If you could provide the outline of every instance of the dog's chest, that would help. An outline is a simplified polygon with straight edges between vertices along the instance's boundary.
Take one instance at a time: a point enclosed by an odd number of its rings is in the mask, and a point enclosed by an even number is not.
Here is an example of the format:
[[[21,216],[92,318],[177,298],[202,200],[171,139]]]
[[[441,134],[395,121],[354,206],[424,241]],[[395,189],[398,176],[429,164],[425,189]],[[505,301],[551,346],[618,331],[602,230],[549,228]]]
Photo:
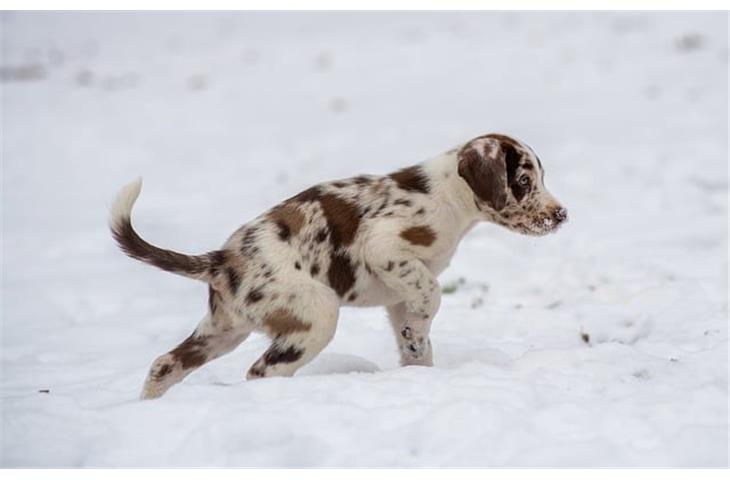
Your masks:
[[[439,245],[434,251],[432,256],[424,261],[427,268],[436,276],[440,275],[450,264],[459,244],[468,231],[476,224],[472,223],[465,225],[450,225],[446,231],[442,231],[442,237],[445,241]]]

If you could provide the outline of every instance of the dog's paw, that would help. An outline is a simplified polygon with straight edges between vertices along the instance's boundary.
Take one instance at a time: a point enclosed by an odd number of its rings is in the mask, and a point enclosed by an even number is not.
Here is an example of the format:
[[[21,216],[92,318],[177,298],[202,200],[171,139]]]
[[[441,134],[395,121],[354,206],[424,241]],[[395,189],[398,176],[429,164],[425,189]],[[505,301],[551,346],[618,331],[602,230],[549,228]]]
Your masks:
[[[157,382],[146,382],[144,386],[140,395],[140,400],[149,400],[158,398],[162,396],[168,388],[164,388]]]
[[[418,337],[414,338],[411,338],[401,346],[401,362],[403,366],[412,365],[429,366],[433,366],[431,342],[428,338]]]

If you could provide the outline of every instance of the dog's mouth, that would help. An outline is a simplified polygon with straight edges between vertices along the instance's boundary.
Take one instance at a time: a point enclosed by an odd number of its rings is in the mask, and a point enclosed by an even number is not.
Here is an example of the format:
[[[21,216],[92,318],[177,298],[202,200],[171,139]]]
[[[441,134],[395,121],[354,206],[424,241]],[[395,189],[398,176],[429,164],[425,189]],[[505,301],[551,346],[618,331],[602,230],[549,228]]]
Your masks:
[[[533,216],[527,216],[523,217],[522,221],[510,222],[505,218],[500,218],[495,222],[511,230],[525,235],[534,236],[543,236],[551,233],[555,233],[567,220],[567,211],[562,206],[548,211],[539,213]]]
[[[567,214],[560,218],[554,218],[547,216],[540,217],[522,228],[522,233],[533,236],[543,236],[551,233],[555,233],[567,220]]]

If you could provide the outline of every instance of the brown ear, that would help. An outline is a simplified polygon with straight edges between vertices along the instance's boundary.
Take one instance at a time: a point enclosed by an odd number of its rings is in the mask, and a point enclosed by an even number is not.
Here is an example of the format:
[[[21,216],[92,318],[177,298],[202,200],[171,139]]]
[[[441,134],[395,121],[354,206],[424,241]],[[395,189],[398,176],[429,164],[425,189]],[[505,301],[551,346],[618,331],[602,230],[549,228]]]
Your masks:
[[[495,210],[499,211],[503,209],[507,201],[505,155],[494,141],[482,141],[477,144],[473,143],[467,144],[459,153],[458,173],[466,181],[477,197],[486,202]]]

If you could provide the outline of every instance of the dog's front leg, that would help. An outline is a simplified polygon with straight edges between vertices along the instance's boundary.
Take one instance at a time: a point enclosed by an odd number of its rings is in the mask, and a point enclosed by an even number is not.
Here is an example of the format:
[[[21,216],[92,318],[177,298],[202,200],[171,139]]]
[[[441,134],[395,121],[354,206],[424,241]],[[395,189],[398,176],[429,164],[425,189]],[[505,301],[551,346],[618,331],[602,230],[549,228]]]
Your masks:
[[[399,258],[381,262],[376,271],[380,279],[390,288],[397,292],[403,300],[401,303],[387,307],[389,316],[397,341],[400,352],[402,365],[418,365],[433,366],[433,353],[429,335],[431,323],[439,307],[441,292],[437,281],[432,274],[420,260],[413,258]]]

